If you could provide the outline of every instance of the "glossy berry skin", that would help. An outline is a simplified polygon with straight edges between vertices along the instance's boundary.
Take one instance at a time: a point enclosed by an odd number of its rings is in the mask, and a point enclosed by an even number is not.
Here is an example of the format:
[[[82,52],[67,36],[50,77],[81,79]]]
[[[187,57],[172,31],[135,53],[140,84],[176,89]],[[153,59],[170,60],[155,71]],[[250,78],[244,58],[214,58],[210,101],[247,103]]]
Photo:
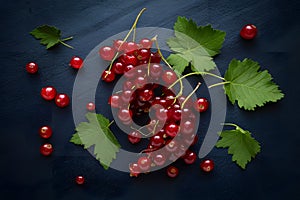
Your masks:
[[[101,77],[103,81],[107,82],[111,82],[115,80],[115,73],[112,71],[105,70],[105,72],[104,70]]]
[[[52,135],[52,128],[49,126],[42,126],[39,130],[39,134],[42,138],[47,139],[51,137]]]
[[[176,81],[177,80],[177,76],[175,72],[172,70],[167,70],[163,72],[162,76],[162,80],[168,85],[169,85]]]
[[[107,61],[111,61],[114,58],[116,51],[113,47],[107,46],[103,46],[105,47],[101,47],[99,51],[99,54],[102,59]]]
[[[109,98],[108,105],[109,103],[111,107],[114,108],[119,108],[121,106],[121,102],[122,102],[119,95],[115,94],[113,95]]]
[[[188,149],[183,157],[184,162],[187,164],[192,164],[196,161],[197,157],[196,153],[192,151],[189,150]]]
[[[70,66],[75,69],[80,69],[83,65],[83,59],[77,56],[73,56],[70,61],[69,63],[69,67]]]
[[[140,157],[138,160],[138,162],[137,162],[140,169],[145,172],[149,170],[151,165],[151,161],[148,157],[142,156],[144,157]]]
[[[43,144],[40,148],[40,153],[44,156],[50,156],[51,155],[53,151],[53,146],[49,143],[45,143],[47,144]]]
[[[167,135],[173,138],[176,136],[179,130],[179,126],[178,125],[174,123],[172,123],[168,124],[165,128],[165,131]]]
[[[134,42],[127,42],[125,47],[123,48],[125,48],[125,52],[132,52],[136,50],[138,50],[139,46]]]
[[[77,176],[75,180],[78,185],[80,185],[84,184],[85,180],[86,179],[82,176],[80,175],[78,176]]]
[[[154,154],[153,160],[154,164],[158,166],[161,166],[165,164],[166,160],[166,156],[163,154],[156,154],[155,156]]]
[[[246,25],[242,28],[240,32],[240,36],[244,39],[249,40],[253,39],[257,34],[257,27],[255,25],[251,24],[248,24]]]
[[[141,137],[142,137],[140,133],[136,131],[134,131],[128,134],[128,139],[130,143],[135,144],[139,143],[141,139]]]
[[[172,178],[174,178],[178,176],[179,172],[178,168],[174,166],[171,166],[167,168],[167,175]]]
[[[61,93],[57,95],[55,99],[55,102],[58,107],[63,108],[69,105],[70,101],[70,99],[68,95],[63,93]]]
[[[150,49],[152,46],[152,41],[151,40],[147,38],[144,38],[140,40],[139,43],[143,48],[145,48]]]
[[[139,167],[137,163],[131,163],[129,166],[130,174],[131,178],[133,176],[137,177],[141,172],[141,169]]]
[[[34,74],[38,72],[38,65],[37,64],[33,62],[30,62],[26,64],[26,71],[31,74]]]
[[[201,113],[206,111],[208,109],[209,105],[209,103],[207,99],[205,98],[198,98],[194,105],[194,107],[197,111]]]
[[[56,96],[57,93],[55,88],[51,86],[46,86],[48,87],[43,87],[41,90],[40,95],[41,93],[42,98],[45,98],[43,99],[50,101],[48,100],[53,100]]]
[[[95,111],[95,104],[93,102],[89,102],[88,104],[87,102],[86,108],[87,110],[93,112],[91,111]]]
[[[126,42],[122,41],[124,40],[118,39],[116,40],[114,40],[113,45],[113,47],[116,49],[114,50],[121,52],[119,51],[123,51],[125,46],[126,46]]]
[[[214,168],[214,162],[212,160],[208,159],[204,160],[200,163],[200,168],[205,172],[211,172]]]

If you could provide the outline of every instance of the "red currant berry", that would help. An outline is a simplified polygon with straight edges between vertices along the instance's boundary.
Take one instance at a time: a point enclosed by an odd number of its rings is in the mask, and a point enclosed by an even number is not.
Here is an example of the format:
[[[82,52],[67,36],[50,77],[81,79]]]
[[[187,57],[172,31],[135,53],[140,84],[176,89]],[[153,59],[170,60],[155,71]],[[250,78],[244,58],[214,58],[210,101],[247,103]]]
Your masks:
[[[36,63],[32,62],[31,62],[27,64],[26,67],[26,71],[31,74],[33,74],[37,73],[38,69],[38,65]]]
[[[112,71],[105,70],[105,72],[104,70],[101,77],[103,81],[107,82],[111,82],[115,80],[115,73]]]
[[[83,59],[77,56],[73,56],[70,61],[69,63],[69,67],[70,66],[75,69],[80,69],[83,65]]]
[[[192,151],[189,150],[188,149],[183,157],[184,162],[187,164],[192,164],[196,161],[197,157],[196,153]]]
[[[127,54],[123,56],[122,59],[125,65],[131,65],[136,66],[138,63],[138,59],[133,55]]]
[[[212,160],[208,159],[207,160],[203,160],[200,164],[200,168],[205,172],[211,172],[214,168],[214,162]]]
[[[172,123],[168,124],[165,128],[165,131],[167,135],[173,138],[176,136],[179,130],[179,126],[178,125],[174,123]]]
[[[124,67],[125,67],[123,63],[121,62],[115,62],[112,67],[113,72],[117,74],[123,74],[124,72]]]
[[[47,156],[51,155],[53,151],[53,146],[49,143],[45,143],[47,144],[43,144],[40,148],[40,153],[45,156]]]
[[[133,144],[138,144],[136,143],[140,142],[142,136],[141,135],[138,131],[134,131],[129,134],[128,135],[128,140]]]
[[[257,27],[255,25],[251,24],[248,24],[246,25],[241,29],[240,34],[241,37],[247,40],[253,39],[257,34]]]
[[[148,171],[150,169],[151,163],[150,159],[148,157],[142,156],[144,157],[140,157],[138,160],[138,162],[137,162],[140,169],[145,172],[146,171]]]
[[[141,172],[141,169],[139,167],[137,163],[131,163],[129,166],[130,174],[131,178],[133,176],[137,177]]]
[[[42,126],[39,130],[39,135],[43,138],[47,139],[51,137],[52,135],[52,128],[49,126]]]
[[[158,64],[152,64],[150,67],[150,74],[152,78],[159,78],[161,75],[163,71],[162,66]]]
[[[137,59],[140,60],[144,61],[148,61],[150,57],[150,53],[151,53],[149,49],[143,48],[141,50],[140,48],[137,52]]]
[[[127,42],[125,48],[125,52],[132,52],[138,49],[140,47],[134,42]]]
[[[167,168],[167,175],[172,178],[174,178],[178,176],[179,172],[178,168],[174,166],[171,166]]]
[[[160,63],[161,61],[161,57],[158,52],[153,53],[152,51],[150,56],[151,58],[150,62],[153,63]]]
[[[119,108],[121,105],[121,100],[119,95],[115,94],[116,95],[112,95],[109,99],[108,105],[109,103],[111,107],[114,108]]]
[[[116,49],[114,50],[121,52],[119,51],[123,51],[125,46],[126,46],[126,42],[122,41],[124,40],[119,39],[118,40],[114,40],[113,45],[113,47]]]
[[[82,176],[77,176],[75,180],[78,185],[80,185],[84,184],[85,180],[86,179]]]
[[[153,136],[150,138],[150,145],[154,147],[157,147],[158,148],[163,146],[165,142],[164,137],[163,139],[163,135],[158,134]]]
[[[114,58],[116,51],[115,49],[109,46],[103,46],[105,47],[101,47],[99,51],[99,53],[100,57],[104,60],[110,61]]]
[[[177,79],[176,73],[172,70],[166,70],[162,75],[162,80],[168,85],[169,85],[176,81]]]
[[[124,109],[120,109],[118,113],[118,118],[123,122],[127,122],[131,120],[131,111],[129,109],[123,108]]]
[[[56,97],[56,93],[57,93],[55,88],[51,86],[46,86],[48,87],[44,87],[42,88],[40,93],[43,99],[44,98],[46,100],[52,100]]]
[[[152,46],[152,41],[151,40],[147,38],[144,38],[140,40],[139,44],[144,48],[150,49]]]
[[[155,156],[154,154],[153,161],[157,166],[161,166],[165,164],[166,160],[166,156],[163,154],[156,154]]]
[[[209,107],[209,103],[207,99],[205,98],[198,98],[194,105],[195,109],[201,113],[201,112],[205,112],[208,108]]]
[[[93,112],[91,111],[95,111],[95,104],[93,102],[89,102],[88,104],[87,102],[86,108],[87,110]]]
[[[140,101],[145,102],[149,101],[153,98],[154,94],[152,90],[150,89],[142,89],[137,93],[139,93],[138,96]]]
[[[61,93],[57,95],[55,99],[55,102],[57,106],[63,108],[69,105],[70,101],[70,99],[68,95],[63,93]]]

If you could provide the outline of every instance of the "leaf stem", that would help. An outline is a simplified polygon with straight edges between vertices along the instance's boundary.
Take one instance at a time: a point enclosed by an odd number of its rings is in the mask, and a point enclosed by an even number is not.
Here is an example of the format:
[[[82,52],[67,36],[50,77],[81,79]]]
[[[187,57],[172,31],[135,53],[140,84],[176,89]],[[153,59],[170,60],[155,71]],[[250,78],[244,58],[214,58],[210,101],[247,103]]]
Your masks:
[[[224,85],[230,83],[230,81],[224,81],[226,82],[221,82],[208,86],[208,88],[212,88],[220,85]]]
[[[65,38],[60,41],[64,41],[62,42],[67,41],[73,39],[73,36],[71,36],[66,38]]]
[[[237,130],[243,133],[246,133],[246,131],[242,129],[242,128],[235,124],[231,123],[221,123],[221,125],[228,126],[234,126],[236,129]]]
[[[75,48],[69,45],[64,42],[63,41],[63,40],[59,40],[60,43],[69,48],[73,49]],[[64,40],[64,41],[65,41],[66,40]]]

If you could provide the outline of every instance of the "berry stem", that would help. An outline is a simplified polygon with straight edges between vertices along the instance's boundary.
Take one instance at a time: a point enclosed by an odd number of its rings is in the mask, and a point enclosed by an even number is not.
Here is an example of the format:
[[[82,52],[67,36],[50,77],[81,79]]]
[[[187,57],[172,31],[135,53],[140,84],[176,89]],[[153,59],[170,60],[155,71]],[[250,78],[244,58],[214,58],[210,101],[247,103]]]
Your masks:
[[[186,98],[183,102],[182,104],[182,108],[184,108],[185,103],[187,102],[189,98],[193,95],[200,86],[201,84],[201,82],[198,82],[198,83],[194,89]]]
[[[246,131],[242,129],[242,128],[235,124],[231,123],[221,123],[221,125],[226,126],[234,126],[236,129],[237,130],[243,133],[244,135],[246,132]]]
[[[113,119],[107,126],[108,129],[115,121]]]
[[[69,36],[71,37],[68,37],[64,39],[60,40],[63,41],[63,42],[66,41],[73,39],[73,36]]]
[[[135,38],[135,32],[137,23],[142,14],[146,9],[147,8],[143,8],[139,13],[136,18],[131,28],[123,40],[123,41],[120,46],[121,46],[125,43],[123,42],[126,42],[132,31],[134,30],[133,42]],[[119,53],[118,51],[113,58],[108,69],[108,71],[111,71],[112,66],[117,57],[118,57]],[[107,74],[106,75],[107,77]]]

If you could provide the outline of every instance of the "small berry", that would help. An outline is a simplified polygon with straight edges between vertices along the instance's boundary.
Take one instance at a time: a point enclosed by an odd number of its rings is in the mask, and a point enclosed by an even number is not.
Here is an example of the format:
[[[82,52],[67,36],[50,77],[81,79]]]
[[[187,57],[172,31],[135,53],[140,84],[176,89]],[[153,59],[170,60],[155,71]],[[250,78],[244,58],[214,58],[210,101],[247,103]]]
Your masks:
[[[87,110],[93,112],[91,111],[95,111],[95,104],[93,102],[89,102],[86,106],[86,108]]]
[[[251,24],[248,24],[246,25],[242,28],[240,32],[240,36],[244,39],[249,40],[253,39],[257,34],[257,27],[255,25]]]
[[[83,59],[77,56],[73,56],[70,61],[69,63],[69,67],[70,66],[75,69],[80,69],[83,65]]]
[[[44,87],[42,88],[40,93],[43,99],[44,98],[46,100],[52,100],[56,97],[56,93],[57,93],[55,88],[51,86],[46,86],[48,87]]]
[[[140,40],[139,44],[144,48],[150,49],[152,46],[152,41],[151,40],[147,38],[144,38]]]
[[[33,62],[29,62],[26,66],[26,71],[31,74],[33,74],[37,73],[38,69],[38,65],[37,64]]]
[[[196,161],[197,157],[196,153],[192,151],[189,150],[188,149],[183,157],[184,162],[187,164],[192,164]]]
[[[138,131],[134,131],[128,134],[128,139],[132,144],[136,144],[140,142],[142,136]]]
[[[175,166],[171,166],[167,168],[167,175],[172,178],[174,178],[178,176],[179,172],[178,168],[175,167]]]
[[[130,174],[131,178],[133,176],[137,177],[141,172],[141,169],[139,167],[137,163],[131,163],[129,166]]]
[[[103,70],[102,76],[101,76],[103,81],[107,82],[111,82],[115,80],[115,73],[112,71],[105,70],[104,72]]]
[[[208,108],[209,107],[209,103],[207,99],[205,98],[198,98],[194,105],[195,109],[201,113],[201,112],[205,112]]]
[[[70,102],[70,99],[67,94],[61,93],[57,95],[55,99],[55,102],[57,106],[62,108],[68,106]]]
[[[39,135],[43,138],[47,139],[51,137],[52,133],[52,128],[49,126],[42,126],[39,130]]]
[[[115,55],[116,51],[115,49],[109,46],[103,46],[105,47],[101,47],[99,51],[99,54],[102,59],[107,61],[111,61]]]
[[[200,163],[200,168],[205,172],[211,172],[214,168],[214,162],[212,160],[208,159],[204,160]]]
[[[138,159],[138,165],[141,170],[145,172],[149,170],[150,169],[151,163],[150,159],[147,157],[143,157],[145,156],[141,157]]]
[[[78,185],[80,185],[84,184],[85,180],[84,177],[79,175],[80,176],[77,176],[75,180]]]
[[[51,155],[53,151],[53,146],[49,143],[45,143],[47,144],[43,144],[40,148],[40,153],[45,156],[47,156]]]

